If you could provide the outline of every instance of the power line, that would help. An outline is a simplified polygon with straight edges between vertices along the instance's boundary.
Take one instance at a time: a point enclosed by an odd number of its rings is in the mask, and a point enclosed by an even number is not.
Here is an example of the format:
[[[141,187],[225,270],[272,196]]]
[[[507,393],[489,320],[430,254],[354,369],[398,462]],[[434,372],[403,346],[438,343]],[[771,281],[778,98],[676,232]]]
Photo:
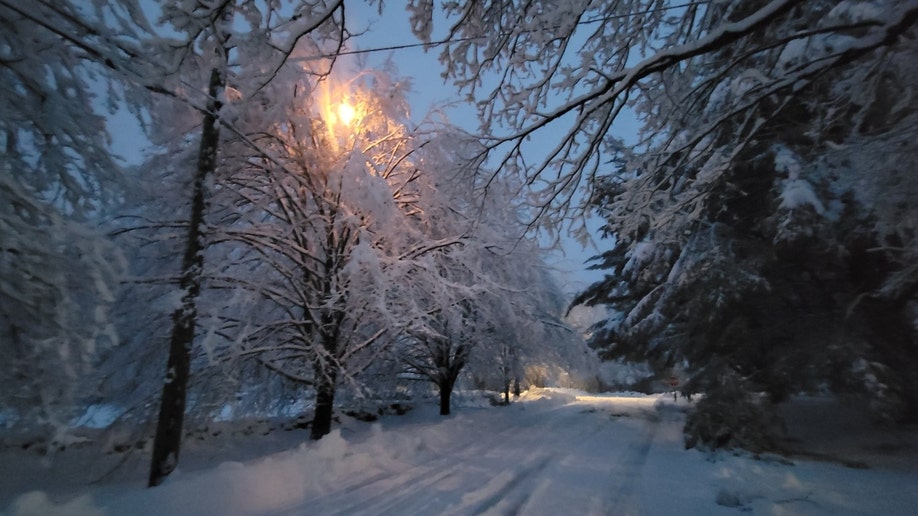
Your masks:
[[[423,47],[428,48],[469,41],[488,39],[491,35],[484,35],[459,38],[451,38],[429,42],[410,43],[365,49],[349,50],[340,51],[333,54],[324,54],[315,56],[291,59],[291,61],[307,61],[332,58],[341,56],[365,54],[400,50]],[[710,3],[710,0],[693,2],[624,14],[604,16],[576,22],[575,26],[587,25],[614,20],[679,9]],[[518,33],[531,33],[540,30],[561,28],[560,24],[544,28],[523,30]]]

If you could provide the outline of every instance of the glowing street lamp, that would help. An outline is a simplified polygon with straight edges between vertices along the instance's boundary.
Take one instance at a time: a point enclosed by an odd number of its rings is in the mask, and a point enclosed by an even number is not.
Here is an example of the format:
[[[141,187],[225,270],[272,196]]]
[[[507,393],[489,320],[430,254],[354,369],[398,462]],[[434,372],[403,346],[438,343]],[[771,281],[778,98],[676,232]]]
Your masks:
[[[335,153],[339,152],[342,146],[347,147],[352,139],[364,113],[361,105],[354,100],[349,93],[347,85],[337,85],[331,84],[327,81],[323,81],[317,90],[318,104],[320,115],[324,121],[329,138],[328,142]]]
[[[338,107],[338,119],[345,125],[350,126],[356,115],[356,112],[353,106],[343,101]]]

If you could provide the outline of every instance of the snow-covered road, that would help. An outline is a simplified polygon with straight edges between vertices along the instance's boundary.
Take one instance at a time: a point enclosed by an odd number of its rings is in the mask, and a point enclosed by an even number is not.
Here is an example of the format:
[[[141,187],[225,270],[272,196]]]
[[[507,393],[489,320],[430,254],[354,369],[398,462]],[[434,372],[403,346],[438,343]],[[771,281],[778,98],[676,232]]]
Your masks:
[[[658,396],[589,395],[574,391],[554,389],[529,393],[509,407],[475,407],[463,402],[452,417],[438,417],[434,404],[423,405],[404,416],[391,416],[371,425],[347,418],[329,435],[317,442],[302,442],[304,431],[255,435],[220,450],[218,461],[240,456],[240,462],[218,462],[175,473],[160,487],[145,490],[141,479],[90,486],[77,491],[37,485],[34,491],[19,495],[7,509],[9,515],[56,514],[83,515],[437,515],[510,514],[533,515],[718,515],[749,511],[755,514],[846,515],[864,514],[907,515],[918,505],[918,468],[851,469],[835,463],[760,458],[722,453],[713,455],[684,449],[682,435],[686,402]],[[254,449],[273,437],[289,439],[288,450],[260,455]],[[203,454],[191,446],[183,463],[188,467]]]
[[[547,400],[477,413],[472,417],[458,415],[449,422],[459,427],[434,441],[438,444],[425,452],[419,462],[404,470],[357,476],[329,493],[305,501],[299,507],[320,514],[603,514],[639,514],[641,505],[636,489],[642,479],[642,471],[660,423],[659,413],[653,407],[653,400],[640,398],[626,411],[621,411],[623,403],[609,404],[597,399],[588,402]],[[440,431],[435,428],[417,429],[428,438]],[[617,420],[631,418],[627,425]]]

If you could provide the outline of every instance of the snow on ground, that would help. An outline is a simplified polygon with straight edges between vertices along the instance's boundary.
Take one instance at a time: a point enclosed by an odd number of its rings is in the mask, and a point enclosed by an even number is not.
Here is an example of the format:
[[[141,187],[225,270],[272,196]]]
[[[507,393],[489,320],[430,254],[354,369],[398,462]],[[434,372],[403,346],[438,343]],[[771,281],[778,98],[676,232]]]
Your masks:
[[[687,402],[666,396],[624,395],[590,395],[569,389],[531,390],[509,407],[461,406],[453,416],[439,417],[433,404],[420,406],[405,416],[388,416],[373,424],[348,419],[319,442],[305,442],[307,431],[276,432],[209,447],[186,445],[181,468],[157,489],[145,489],[140,461],[113,480],[87,486],[74,478],[87,454],[59,452],[41,480],[17,491],[9,486],[41,469],[34,454],[2,452],[0,467],[0,504],[10,516],[41,514],[98,515],[394,514],[479,514],[710,515],[749,512],[756,514],[873,514],[896,515],[914,514],[918,503],[918,466],[913,463],[861,469],[825,461],[772,459],[722,453],[708,454],[683,448],[682,429]]]

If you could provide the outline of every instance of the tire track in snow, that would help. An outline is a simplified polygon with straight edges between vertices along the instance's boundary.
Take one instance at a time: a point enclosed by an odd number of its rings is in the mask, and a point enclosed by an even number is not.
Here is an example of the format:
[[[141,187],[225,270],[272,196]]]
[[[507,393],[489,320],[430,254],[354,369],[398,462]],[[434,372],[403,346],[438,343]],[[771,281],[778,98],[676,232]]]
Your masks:
[[[288,508],[289,513],[398,515],[411,514],[560,514],[557,510],[574,514],[639,514],[639,500],[635,496],[643,467],[654,441],[660,414],[655,410],[635,414],[627,433],[615,453],[596,454],[597,449],[608,450],[609,440],[617,440],[617,424],[605,410],[581,406],[563,405],[552,407],[513,407],[497,410],[520,410],[511,417],[475,418],[467,430],[459,433],[463,438],[432,450],[428,460],[382,473],[368,474],[352,483],[336,486],[334,491],[302,501],[297,512]]]
[[[495,514],[545,514],[549,515],[568,514],[603,516],[617,513],[609,511],[609,479],[618,472],[619,465],[617,457],[625,456],[629,451],[629,444],[643,436],[646,423],[641,422],[648,412],[642,411],[627,417],[630,422],[639,422],[638,429],[631,425],[622,426],[615,417],[619,415],[602,406],[584,403],[572,408],[567,417],[567,427],[558,444],[557,460],[535,481],[529,494],[519,505],[506,507]],[[616,449],[616,442],[622,443]]]
[[[643,474],[643,468],[650,450],[653,444],[660,421],[660,414],[654,414],[648,417],[639,442],[629,445],[622,454],[617,462],[618,466],[612,474],[613,488],[613,495],[608,499],[609,506],[605,507],[607,513],[622,516],[633,516],[643,514],[637,495],[636,488],[641,482]]]
[[[456,474],[461,466],[456,459],[457,454],[474,455],[494,448],[518,431],[514,426],[489,435],[486,440],[478,440],[471,445],[466,441],[460,442],[442,451],[434,450],[439,456],[401,471],[379,473],[354,484],[342,486],[339,490],[304,501],[304,506],[317,509],[324,514],[359,514],[366,510],[368,514],[381,514],[381,508],[394,506],[412,499],[425,489]]]
[[[463,496],[459,507],[449,508],[443,514],[483,514],[487,513],[514,514],[525,504],[532,492],[523,490],[510,496],[524,481],[544,471],[551,460],[555,458],[555,454],[543,454],[527,460],[522,467],[508,468],[497,475],[485,486]],[[505,510],[501,507],[508,506]]]
[[[520,456],[518,450],[538,451],[544,443],[546,436],[563,429],[568,411],[562,405],[545,410],[533,411],[538,418],[532,426],[509,426],[495,433],[476,427],[474,431],[468,433],[468,439],[442,452],[438,457],[415,466],[405,471],[389,475],[359,490],[347,489],[323,497],[323,504],[332,503],[323,514],[374,514],[440,514],[450,507],[458,514],[476,514],[463,505],[450,504],[457,496],[455,490],[439,489],[434,486],[452,477],[460,477],[458,485],[481,484],[478,488],[466,491],[465,496],[485,490],[501,474],[517,480],[510,485],[507,492],[518,486],[534,468],[528,467],[522,474],[513,476],[518,467],[504,468],[500,473],[494,474],[491,468],[495,463],[502,464]],[[526,418],[534,415],[528,411],[520,411],[519,418]],[[525,503],[525,498],[518,496],[518,505]],[[532,464],[533,459],[527,459],[526,464]],[[546,459],[541,468],[551,460]],[[509,406],[506,410],[517,409]],[[544,453],[535,457],[544,457]]]
[[[528,429],[519,428],[526,438],[516,439],[503,448],[504,455],[511,457],[528,457],[524,467],[508,468],[462,496],[462,502],[448,507],[444,514],[471,514],[502,515],[531,514],[582,514],[574,508],[582,499],[577,500],[573,506],[560,507],[557,512],[551,509],[553,503],[545,504],[547,497],[555,502],[558,494],[558,476],[585,457],[595,457],[595,441],[608,439],[610,427],[607,419],[586,415],[582,407],[566,406],[551,412],[550,417],[540,422],[537,427]],[[591,508],[601,504],[599,496],[590,496]],[[412,513],[434,513],[433,507],[427,507],[428,511]],[[588,511],[591,515],[597,511]]]

